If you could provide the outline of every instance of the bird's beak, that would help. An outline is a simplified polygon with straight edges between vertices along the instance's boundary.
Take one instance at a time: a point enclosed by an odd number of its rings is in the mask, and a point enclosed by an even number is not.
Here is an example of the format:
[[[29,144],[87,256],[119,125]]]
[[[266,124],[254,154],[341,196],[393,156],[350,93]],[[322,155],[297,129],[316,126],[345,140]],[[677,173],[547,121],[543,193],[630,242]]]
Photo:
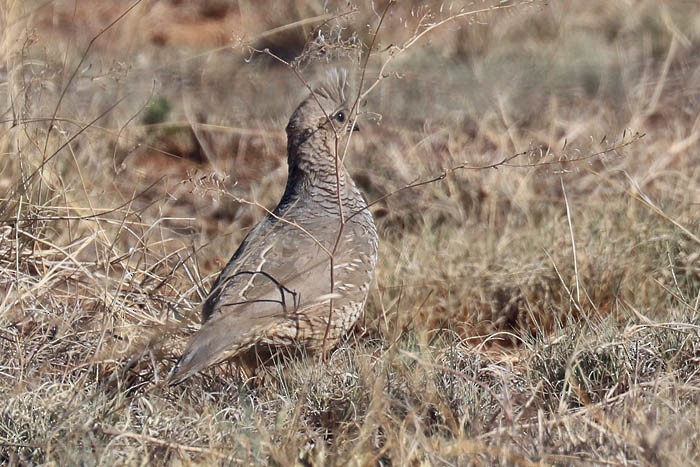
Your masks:
[[[348,131],[355,131],[359,132],[360,131],[360,127],[358,123],[357,124],[356,120],[352,126],[349,126]]]

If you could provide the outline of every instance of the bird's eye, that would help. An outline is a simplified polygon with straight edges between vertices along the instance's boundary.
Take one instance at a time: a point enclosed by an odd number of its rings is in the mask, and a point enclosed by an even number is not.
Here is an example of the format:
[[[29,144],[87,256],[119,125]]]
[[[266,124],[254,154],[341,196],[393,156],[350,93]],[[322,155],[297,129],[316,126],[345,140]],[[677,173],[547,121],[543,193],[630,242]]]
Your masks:
[[[338,112],[335,117],[337,121],[341,122],[342,123],[344,122],[346,118],[344,112],[340,111],[342,112]]]

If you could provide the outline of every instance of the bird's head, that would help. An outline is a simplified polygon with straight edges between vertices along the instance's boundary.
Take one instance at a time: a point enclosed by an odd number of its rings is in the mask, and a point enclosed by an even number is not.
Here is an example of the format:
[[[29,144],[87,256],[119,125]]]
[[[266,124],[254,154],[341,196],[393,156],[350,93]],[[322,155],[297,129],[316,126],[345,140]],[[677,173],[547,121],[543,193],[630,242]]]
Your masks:
[[[293,113],[286,128],[288,139],[288,145],[290,160],[298,155],[303,157],[308,151],[334,155],[338,147],[337,142],[350,131],[359,129],[354,121],[354,116],[351,112],[353,103],[349,99],[350,95],[346,71],[334,69],[329,72],[324,82],[314,88],[312,92],[297,108]]]

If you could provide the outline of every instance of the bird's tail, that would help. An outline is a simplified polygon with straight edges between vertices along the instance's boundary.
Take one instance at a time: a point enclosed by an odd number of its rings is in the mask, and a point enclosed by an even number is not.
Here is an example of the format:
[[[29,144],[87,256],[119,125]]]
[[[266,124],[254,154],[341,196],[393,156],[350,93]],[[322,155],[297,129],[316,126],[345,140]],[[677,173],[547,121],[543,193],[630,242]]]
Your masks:
[[[199,345],[195,342],[191,342],[187,349],[183,354],[168,376],[166,382],[170,387],[179,384],[188,378],[210,366],[234,356],[244,350],[244,347],[237,345],[233,347],[224,353],[208,353],[206,347]],[[246,347],[252,346],[252,343]]]
[[[246,323],[239,323],[235,328],[228,323],[214,319],[204,324],[202,328],[192,337],[181,357],[166,379],[167,384],[171,386],[177,385],[186,379],[210,366],[236,356],[250,349],[257,344],[265,340],[269,333],[271,328],[275,326],[274,320],[264,319],[256,320],[255,324],[247,326]]]

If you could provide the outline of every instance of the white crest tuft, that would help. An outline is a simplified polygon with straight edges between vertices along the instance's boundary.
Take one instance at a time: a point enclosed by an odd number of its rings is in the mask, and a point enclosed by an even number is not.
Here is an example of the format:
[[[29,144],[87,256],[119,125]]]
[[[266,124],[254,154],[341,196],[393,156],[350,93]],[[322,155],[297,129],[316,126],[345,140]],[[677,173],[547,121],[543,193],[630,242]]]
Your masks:
[[[326,79],[314,89],[314,93],[332,101],[339,106],[347,102],[346,95],[346,89],[348,86],[348,78],[347,70],[334,68],[328,71],[327,74]]]

